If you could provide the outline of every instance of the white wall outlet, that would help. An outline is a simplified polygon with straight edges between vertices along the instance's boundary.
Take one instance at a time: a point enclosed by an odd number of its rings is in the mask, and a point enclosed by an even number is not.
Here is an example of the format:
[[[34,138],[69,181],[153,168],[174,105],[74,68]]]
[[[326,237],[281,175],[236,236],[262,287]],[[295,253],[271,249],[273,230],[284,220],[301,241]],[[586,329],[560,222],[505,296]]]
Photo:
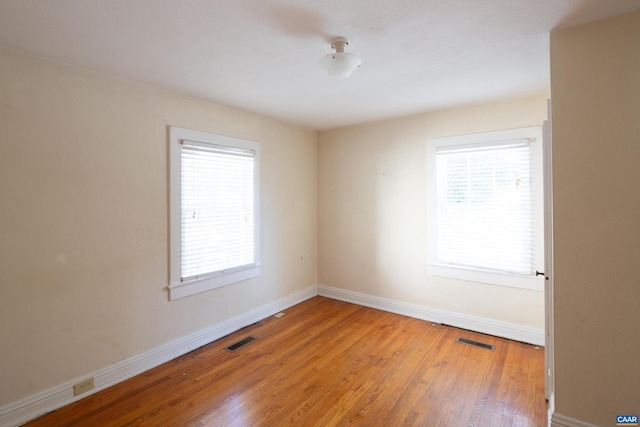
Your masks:
[[[78,383],[74,384],[74,396],[77,396],[86,392],[94,388],[94,377],[90,377],[90,378],[84,380]]]

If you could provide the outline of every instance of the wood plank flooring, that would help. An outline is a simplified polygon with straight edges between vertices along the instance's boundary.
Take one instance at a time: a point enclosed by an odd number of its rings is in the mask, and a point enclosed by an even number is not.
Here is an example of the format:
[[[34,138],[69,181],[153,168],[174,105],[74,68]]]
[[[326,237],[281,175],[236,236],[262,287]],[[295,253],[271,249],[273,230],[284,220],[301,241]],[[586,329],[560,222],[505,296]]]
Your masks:
[[[271,317],[124,382],[32,421],[27,426],[383,426],[545,426],[547,406],[544,397],[544,350],[539,347],[449,327],[316,296],[287,310],[282,318]],[[454,342],[458,336],[495,345],[494,351]],[[234,353],[224,348],[248,336],[257,339]]]

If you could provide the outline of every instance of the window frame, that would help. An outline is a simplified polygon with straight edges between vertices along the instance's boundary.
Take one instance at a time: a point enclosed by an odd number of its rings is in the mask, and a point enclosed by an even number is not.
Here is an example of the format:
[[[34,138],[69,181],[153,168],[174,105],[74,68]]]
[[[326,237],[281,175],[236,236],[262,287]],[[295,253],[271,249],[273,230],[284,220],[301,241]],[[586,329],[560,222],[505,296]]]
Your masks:
[[[524,275],[470,267],[455,266],[439,263],[437,252],[438,208],[436,154],[438,148],[443,147],[464,146],[510,140],[527,139],[531,140],[531,177],[533,198],[534,232],[534,245],[533,270],[544,271],[544,209],[542,147],[542,126],[529,127],[446,137],[431,138],[426,143],[427,161],[427,202],[428,210],[427,214],[428,250],[427,271],[429,275],[434,276],[509,287],[539,291],[544,289],[544,281],[532,272],[528,275]]]
[[[253,278],[258,277],[261,273],[260,249],[260,146],[258,142],[173,126],[169,126],[169,274],[169,300],[174,300]],[[253,150],[254,154],[253,182],[254,234],[254,262],[247,267],[242,269],[231,268],[220,272],[214,276],[209,276],[183,281],[181,264],[182,250],[181,206],[182,200],[181,195],[182,141],[191,141],[200,144],[220,146],[234,149]]]

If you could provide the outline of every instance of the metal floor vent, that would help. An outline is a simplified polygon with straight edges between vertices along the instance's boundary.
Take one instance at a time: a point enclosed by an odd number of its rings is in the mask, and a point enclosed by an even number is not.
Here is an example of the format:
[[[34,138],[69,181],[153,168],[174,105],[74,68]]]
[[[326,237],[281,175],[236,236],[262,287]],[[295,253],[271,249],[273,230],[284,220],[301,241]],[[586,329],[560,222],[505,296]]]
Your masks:
[[[468,339],[460,337],[459,336],[455,342],[471,345],[489,350],[493,351],[496,347],[493,345],[488,344]]]
[[[250,336],[249,336],[225,348],[227,351],[234,352],[250,343],[255,340],[255,338]]]

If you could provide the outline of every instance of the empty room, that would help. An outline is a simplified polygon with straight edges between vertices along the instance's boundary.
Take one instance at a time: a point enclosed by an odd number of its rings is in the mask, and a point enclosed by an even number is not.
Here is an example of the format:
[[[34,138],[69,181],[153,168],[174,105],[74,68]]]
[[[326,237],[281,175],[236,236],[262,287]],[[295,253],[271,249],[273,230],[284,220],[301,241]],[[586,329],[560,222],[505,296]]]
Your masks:
[[[418,1],[186,0],[0,0],[0,426],[534,426],[577,427],[637,425],[640,412],[639,326],[640,288],[640,200],[640,2],[625,0]]]

